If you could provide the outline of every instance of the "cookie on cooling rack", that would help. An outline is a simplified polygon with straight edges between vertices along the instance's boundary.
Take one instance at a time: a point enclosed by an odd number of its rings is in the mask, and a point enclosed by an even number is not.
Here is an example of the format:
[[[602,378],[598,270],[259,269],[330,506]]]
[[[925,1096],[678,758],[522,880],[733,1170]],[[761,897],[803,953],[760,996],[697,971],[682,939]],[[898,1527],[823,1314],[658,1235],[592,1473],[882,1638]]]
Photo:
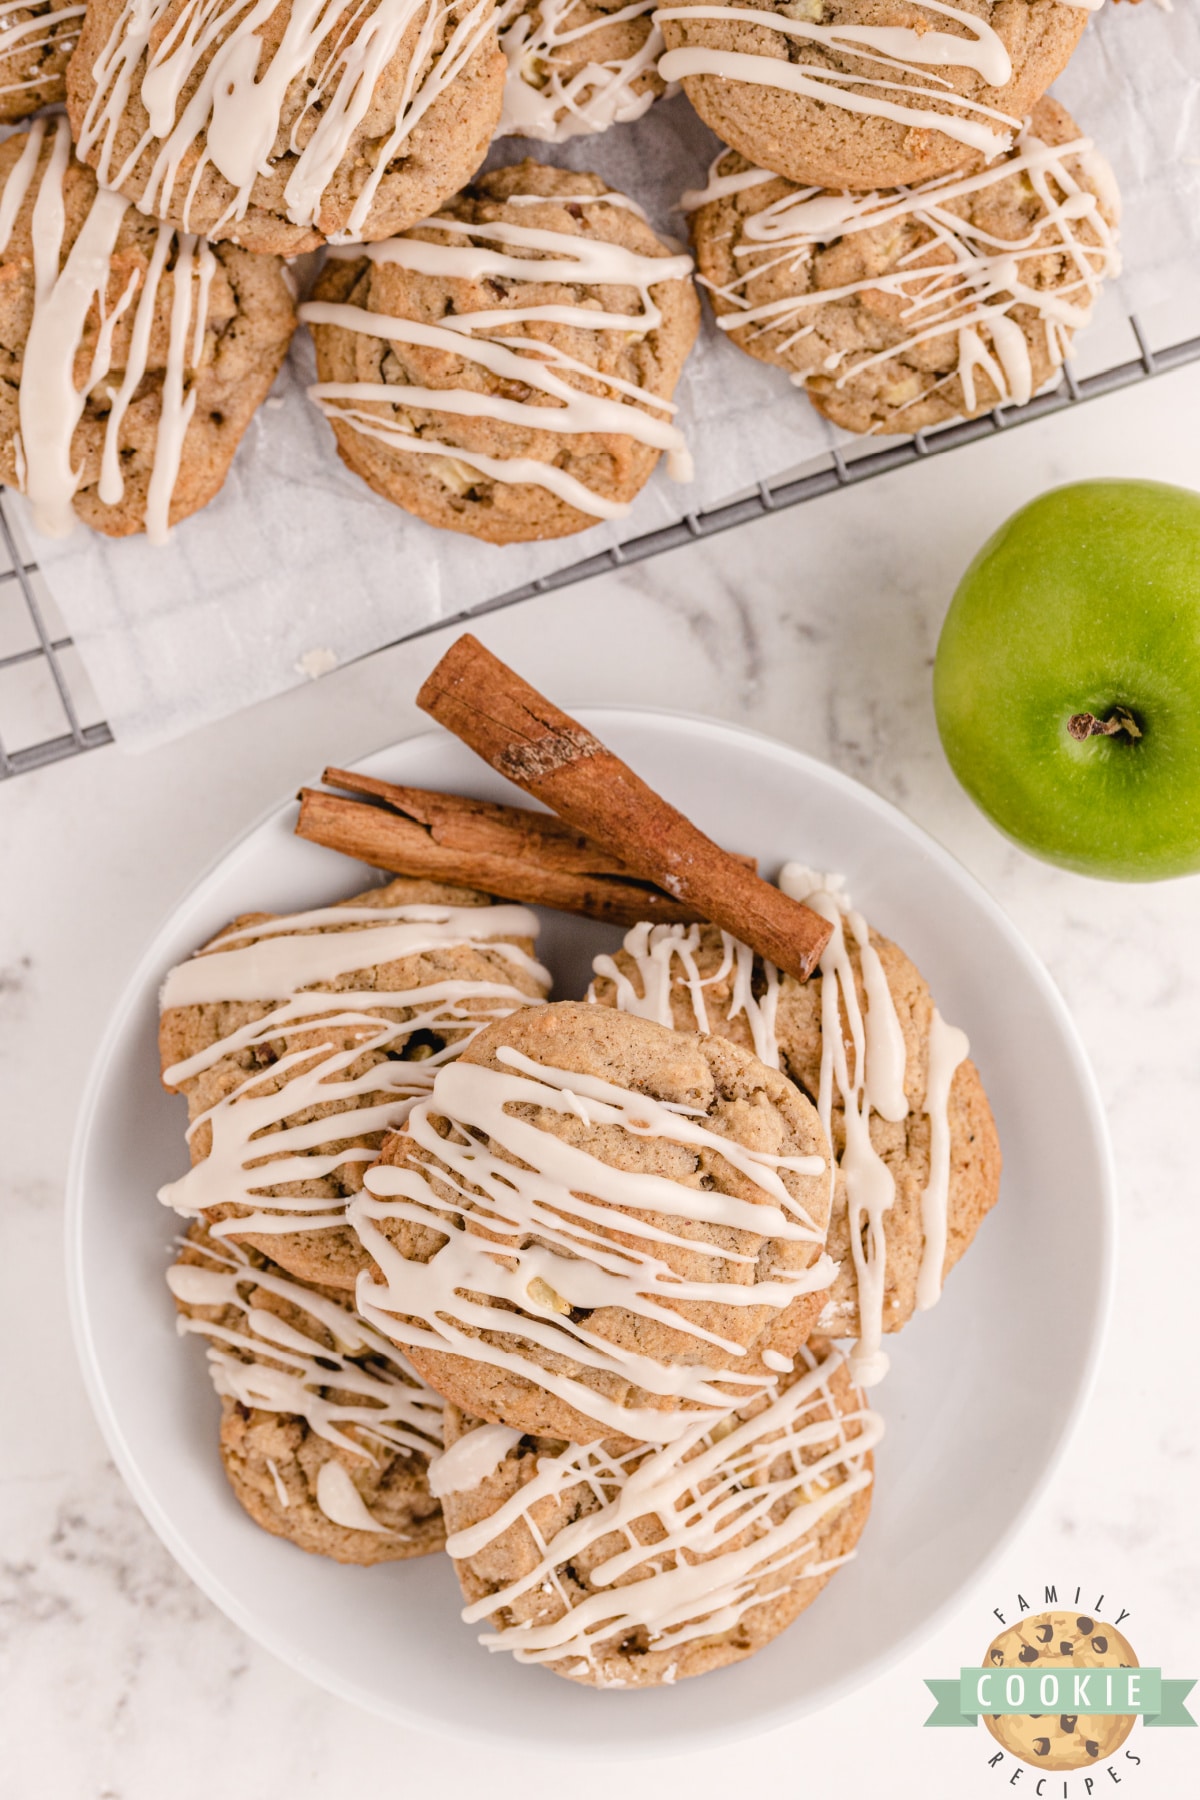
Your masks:
[[[765,1387],[810,1333],[827,1297],[832,1266],[824,1254],[829,1198],[827,1142],[815,1109],[793,1084],[739,1047],[578,1002],[523,1009],[483,1031],[456,1062],[439,1071],[432,1092],[388,1143],[347,1214],[378,1269],[358,1284],[359,1309],[398,1344],[430,1383],[473,1416],[582,1443],[613,1435],[664,1442]]]
[[[0,123],[11,123],[27,117],[46,106],[63,104],[65,97],[65,76],[68,60],[76,43],[85,9],[83,4],[61,4],[59,0],[35,0],[30,4],[14,4],[0,4]]]
[[[994,1120],[964,1035],[943,1022],[923,978],[907,956],[814,879],[804,899],[836,923],[817,975],[800,984],[712,925],[637,926],[616,955],[597,958],[591,999],[684,1031],[700,1030],[733,1041],[788,1076],[820,1109],[838,1162],[827,1245],[839,1271],[817,1329],[858,1340],[852,1364],[859,1379],[874,1381],[887,1370],[881,1335],[901,1329],[918,1310],[936,1302],[945,1277],[966,1250],[998,1195],[1001,1160]]]
[[[1120,267],[1115,243],[1120,200],[1108,165],[1057,100],[1040,100],[1011,150],[983,171],[940,177],[907,190],[851,195],[801,189],[730,152],[716,161],[706,193],[689,196],[698,264],[720,327],[742,351],[786,370],[824,415],[847,430],[880,434],[909,432],[1027,400],[1052,380],[1069,353],[1074,331],[1086,325],[1104,280]]]
[[[357,1317],[338,1292],[293,1279],[259,1252],[216,1239],[195,1225],[166,1279],[179,1311],[180,1332],[206,1338],[209,1372],[222,1402],[219,1452],[238,1503],[261,1527],[309,1552],[347,1563],[370,1564],[428,1554],[445,1542],[440,1505],[429,1488],[429,1463],[442,1444],[442,1402],[382,1338]]]
[[[497,42],[494,0],[451,0],[440,8],[368,0],[350,11],[331,6],[301,9],[284,0],[266,17],[259,8],[227,8],[224,22],[184,31],[174,0],[91,0],[67,77],[67,103],[80,157],[147,212],[182,227],[261,252],[295,255],[331,239],[362,241],[386,237],[430,213],[480,165],[499,117],[506,64]]]
[[[679,80],[699,115],[721,139],[754,163],[805,185],[859,191],[914,182],[993,159],[1007,149],[1029,111],[1065,67],[1088,21],[1085,7],[1058,0],[960,0],[928,7],[915,0],[741,0],[714,7],[706,0],[680,0],[657,10],[667,49],[659,73],[668,81]]]
[[[636,206],[595,176],[528,162],[484,174],[433,217],[399,238],[332,256],[300,316],[313,328],[319,380],[311,394],[331,423],[342,460],[380,495],[426,521],[498,544],[558,537],[624,515],[665,451],[670,472],[686,480],[692,471],[670,398],[698,329],[699,313],[688,256],[676,254],[657,237]]]
[[[604,131],[613,124],[630,122],[642,116],[667,89],[655,67],[664,45],[653,16],[657,0],[513,0],[500,8],[500,43],[508,64],[502,116],[496,133],[553,142]]]
[[[853,1554],[870,1510],[878,1416],[867,1411],[841,1356],[826,1343],[813,1342],[779,1380],[778,1388],[671,1445],[574,1445],[479,1423],[447,1407],[445,1455],[433,1464],[431,1482],[442,1499],[452,1557],[468,1604],[463,1618],[484,1625],[483,1644],[581,1683],[600,1687],[659,1686],[747,1658],[779,1634],[815,1599],[840,1564]]]
[[[246,914],[166,976],[158,1041],[164,1085],[187,1096],[192,1169],[160,1191],[163,1201],[256,1248],[302,1279],[350,1291],[367,1262],[344,1211],[384,1138],[484,1023],[545,997],[550,977],[531,957],[537,919],[521,906],[492,906],[485,895],[442,884],[399,878],[335,906],[288,915]]]
[[[109,536],[144,532],[162,542],[170,526],[206,505],[221,487],[240,440],[285,357],[295,321],[291,287],[282,259],[252,256],[232,245],[213,246],[154,223],[115,194],[99,189],[93,172],[73,157],[66,118],[38,118],[0,144],[0,341],[5,357],[0,383],[0,480],[28,495],[37,525],[52,536],[69,533],[76,517]]]

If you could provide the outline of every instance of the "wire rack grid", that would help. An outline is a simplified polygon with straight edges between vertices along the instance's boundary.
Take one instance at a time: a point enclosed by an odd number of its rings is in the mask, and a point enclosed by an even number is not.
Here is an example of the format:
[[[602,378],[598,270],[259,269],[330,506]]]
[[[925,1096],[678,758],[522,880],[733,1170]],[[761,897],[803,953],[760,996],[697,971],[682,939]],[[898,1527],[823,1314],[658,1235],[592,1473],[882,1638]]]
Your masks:
[[[866,449],[847,455],[835,450],[809,471],[761,484],[751,492],[645,534],[399,637],[380,649],[462,623],[540,595],[774,514],[841,488],[848,487],[1199,361],[1200,336],[1187,337],[1162,347],[1152,347],[1137,317],[1128,319],[1137,351],[1132,357],[1081,377],[1066,363],[1061,384],[1020,407],[1003,407],[981,417],[914,435],[879,449]],[[113,742],[112,730],[100,715],[72,638],[57,621],[57,610],[8,513],[6,496],[0,498],[0,781]],[[10,716],[31,715],[27,701],[36,690],[36,717],[55,717],[55,729],[27,729],[19,745],[9,728]]]

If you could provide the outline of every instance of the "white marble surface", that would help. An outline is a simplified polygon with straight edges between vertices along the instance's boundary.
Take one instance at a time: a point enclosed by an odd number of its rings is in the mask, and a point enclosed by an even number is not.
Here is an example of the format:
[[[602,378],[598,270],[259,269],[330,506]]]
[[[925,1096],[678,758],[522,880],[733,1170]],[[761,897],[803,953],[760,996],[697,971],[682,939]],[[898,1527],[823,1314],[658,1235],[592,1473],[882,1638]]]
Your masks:
[[[744,721],[830,760],[898,803],[972,866],[1045,958],[1081,1026],[1108,1106],[1121,1176],[1123,1233],[1116,1309],[1099,1385],[1074,1447],[1031,1523],[935,1638],[868,1690],[800,1726],[740,1749],[638,1769],[540,1767],[536,1756],[498,1760],[385,1725],[312,1688],[244,1639],[175,1569],[112,1470],[82,1393],[64,1311],[60,1218],[72,1112],[104,1020],[147,934],[228,839],[324,761],[346,761],[419,724],[410,696],[445,644],[444,634],[400,649],[139,760],[109,750],[0,786],[0,1086],[4,1239],[0,1291],[7,1365],[0,1407],[0,1798],[7,1800],[293,1800],[391,1792],[517,1795],[544,1788],[597,1800],[618,1781],[634,1800],[663,1790],[713,1796],[753,1784],[789,1795],[971,1800],[1007,1788],[1009,1772],[988,1770],[982,1732],[924,1733],[924,1675],[952,1672],[986,1645],[991,1612],[1048,1581],[1129,1610],[1128,1628],[1144,1660],[1200,1676],[1195,1299],[1200,1217],[1192,1138],[1200,1057],[1200,880],[1139,889],[1094,884],[1034,863],[998,837],[957,788],[937,747],[928,680],[937,629],[954,582],[979,542],[1007,512],[1051,483],[1087,474],[1140,474],[1200,485],[1200,367],[683,552],[486,620],[479,635],[563,701],[651,701]],[[1121,1787],[1131,1800],[1196,1792],[1200,1736],[1138,1727]],[[1013,1331],[1054,1332],[1054,1319],[1026,1319],[1014,1299]]]

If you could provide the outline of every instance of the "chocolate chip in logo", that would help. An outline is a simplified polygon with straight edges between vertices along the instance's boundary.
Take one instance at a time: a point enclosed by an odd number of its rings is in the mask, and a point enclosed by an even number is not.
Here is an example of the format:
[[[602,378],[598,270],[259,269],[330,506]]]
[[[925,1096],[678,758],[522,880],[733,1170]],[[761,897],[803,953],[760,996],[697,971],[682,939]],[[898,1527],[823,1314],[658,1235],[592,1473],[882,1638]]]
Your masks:
[[[1072,1643],[1066,1640],[1061,1640],[1059,1646],[1060,1654],[1064,1656],[1068,1656],[1072,1655],[1074,1647]]]
[[[1099,1750],[1098,1743],[1092,1740],[1085,1741],[1085,1750],[1088,1756],[1094,1758],[1098,1756]]]
[[[1077,1722],[1077,1715],[1061,1715],[1059,1721],[1060,1729],[1064,1734],[1069,1735],[1073,1734],[1075,1730]]]
[[[1050,1745],[1050,1740],[1046,1737],[1037,1737],[1033,1743],[1033,1749],[1036,1755],[1041,1756],[1045,1756],[1049,1753]]]
[[[997,1647],[993,1647],[989,1653],[989,1659],[993,1665],[998,1666],[1003,1665],[1003,1652]]]
[[[1108,1646],[1108,1639],[1102,1635],[1096,1635],[1091,1640],[1092,1647],[1098,1654],[1103,1654],[1107,1652]]]
[[[1053,1635],[1053,1626],[1049,1623],[1044,1623],[1036,1628],[1036,1635],[1040,1641],[1044,1644],[1049,1642]]]
[[[1030,1664],[1039,1659],[1039,1652],[1037,1648],[1033,1646],[1022,1646],[1019,1652],[1019,1661],[1023,1664]]]
[[[1091,1634],[1094,1628],[1094,1622],[1089,1618],[1081,1617],[1077,1617],[1076,1623],[1079,1631],[1086,1636]]]

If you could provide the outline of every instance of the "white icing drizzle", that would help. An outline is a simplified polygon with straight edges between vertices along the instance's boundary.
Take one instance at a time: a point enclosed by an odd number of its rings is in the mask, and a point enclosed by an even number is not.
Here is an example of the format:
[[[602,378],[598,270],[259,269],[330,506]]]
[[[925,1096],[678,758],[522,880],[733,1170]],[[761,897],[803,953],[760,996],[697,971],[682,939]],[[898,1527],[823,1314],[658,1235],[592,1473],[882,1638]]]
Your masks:
[[[124,187],[143,154],[153,152],[140,209],[150,213],[179,213],[185,224],[205,169],[216,168],[235,193],[211,231],[214,235],[246,215],[256,182],[283,152],[295,157],[283,194],[287,216],[295,225],[317,226],[326,189],[355,146],[367,172],[356,180],[356,198],[340,241],[353,241],[362,232],[384,175],[428,111],[460,75],[494,29],[493,0],[464,4],[441,49],[436,43],[452,10],[446,0],[350,0],[289,0],[281,43],[264,62],[262,33],[279,9],[277,0],[128,0],[93,68],[96,87],[78,135],[80,156],[95,162],[102,183]],[[407,39],[413,41],[393,117],[363,138],[369,114]],[[146,108],[149,124],[123,160],[117,150],[118,130],[134,97]],[[305,103],[279,147],[285,103],[301,87]]]
[[[797,1296],[827,1287],[834,1268],[822,1249],[825,1235],[787,1188],[781,1172],[814,1177],[826,1169],[822,1157],[778,1157],[750,1150],[709,1128],[686,1109],[587,1075],[544,1066],[505,1046],[496,1052],[503,1069],[457,1062],[439,1069],[431,1097],[412,1108],[406,1130],[427,1161],[371,1168],[346,1213],[383,1277],[359,1277],[358,1308],[402,1347],[447,1351],[522,1375],[612,1430],[668,1442],[687,1430],[695,1412],[620,1405],[573,1375],[541,1366],[528,1351],[492,1344],[476,1333],[507,1333],[534,1348],[568,1357],[581,1370],[609,1373],[655,1394],[709,1410],[728,1410],[731,1392],[762,1390],[764,1377],[737,1369],[746,1353],[740,1345],[679,1315],[672,1303],[693,1301],[784,1310]],[[646,1173],[616,1168],[510,1111],[521,1104],[576,1115],[585,1122],[717,1153],[758,1189],[758,1203]],[[717,1367],[697,1361],[668,1363],[609,1341],[588,1326],[588,1314],[609,1305],[682,1332],[720,1355]],[[684,1235],[680,1228],[702,1220],[814,1250],[807,1269],[776,1268],[758,1281],[737,1282],[722,1274],[722,1265],[753,1266],[757,1257]],[[386,1220],[405,1221],[446,1235],[427,1263],[406,1259],[379,1228]],[[716,1264],[711,1280],[684,1279],[659,1252],[669,1245]],[[485,1221],[488,1238],[467,1227],[472,1214]],[[613,1240],[613,1208],[620,1209],[620,1243]],[[451,1124],[447,1137],[434,1128],[439,1119]]]
[[[921,0],[922,9],[955,22],[963,30],[953,33],[922,27],[820,24],[752,6],[684,5],[658,9],[655,21],[713,21],[759,27],[864,65],[851,73],[820,63],[694,46],[668,50],[659,63],[659,74],[668,81],[708,75],[789,92],[848,112],[890,120],[925,132],[932,128],[991,158],[1006,149],[1020,122],[993,107],[957,94],[948,79],[928,72],[942,68],[969,71],[993,89],[1004,87],[1012,77],[1012,62],[1001,36],[981,17],[939,0]]]
[[[36,67],[25,80],[4,80],[5,65],[36,56],[37,52],[49,46],[52,40],[52,27],[64,21],[82,19],[85,9],[83,4],[59,6],[28,0],[0,0],[0,95],[9,95],[41,86],[50,78],[46,67]],[[73,48],[78,36],[77,32],[63,33],[55,40],[57,50],[64,58]]]
[[[484,1424],[464,1435],[431,1462],[429,1474],[430,1490],[436,1498],[470,1490],[494,1473],[512,1449],[520,1442],[521,1434],[515,1430],[496,1424]]]
[[[636,0],[613,12],[575,20],[579,0],[539,0],[532,10],[521,0],[508,0],[499,13],[500,43],[508,62],[503,111],[495,136],[514,134],[553,143],[606,130],[611,124],[630,122],[644,115],[656,98],[653,86],[635,92],[638,81],[653,69],[664,48],[660,29],[652,23],[640,47],[626,58],[587,62],[566,78],[559,70],[577,60],[579,44],[596,31],[645,18],[653,12],[658,0]]]
[[[694,469],[681,431],[671,422],[676,406],[639,385],[605,374],[518,327],[552,324],[642,338],[661,327],[663,316],[651,290],[663,283],[688,280],[694,265],[688,255],[650,257],[601,239],[503,221],[472,225],[441,214],[426,224],[462,237],[463,243],[439,244],[407,235],[347,252],[423,274],[475,281],[493,277],[508,283],[557,283],[636,290],[642,310],[633,314],[586,305],[545,302],[451,314],[435,325],[336,302],[310,302],[299,308],[302,320],[436,351],[477,364],[496,377],[532,388],[550,404],[540,404],[467,388],[434,388],[383,382],[317,382],[308,394],[327,416],[400,452],[449,458],[495,481],[539,485],[591,517],[610,519],[626,516],[629,504],[608,500],[553,463],[522,456],[495,457],[417,433],[405,409],[496,420],[516,427],[566,434],[618,433],[667,453],[668,472],[675,481],[691,481]],[[388,417],[362,410],[371,403],[401,409],[398,417]],[[610,205],[607,196],[591,196],[585,205]],[[572,385],[567,374],[583,377],[587,386]]]
[[[845,1184],[858,1297],[860,1338],[850,1358],[856,1380],[867,1387],[883,1378],[889,1363],[881,1345],[886,1284],[886,1216],[895,1198],[894,1177],[870,1140],[870,1114],[898,1123],[908,1116],[904,1037],[884,966],[863,917],[849,905],[840,876],[818,876],[798,864],[788,864],[780,875],[780,888],[828,917],[835,928],[822,959],[822,1028],[818,1110],[829,1140],[835,1096],[845,1111],[846,1144],[839,1165]],[[756,959],[750,949],[721,932],[722,958],[713,975],[702,978],[697,959],[706,927],[641,924],[629,930],[622,947],[633,965],[636,981],[609,955],[595,958],[594,976],[613,982],[616,1008],[673,1026],[672,988],[684,988],[698,1031],[711,1030],[704,990],[734,976],[722,1023],[744,1016],[757,1057],[771,1067],[781,1067],[777,1022],[780,976],[772,964],[760,963],[766,989],[756,1000],[751,984]],[[950,1161],[949,1093],[955,1070],[970,1049],[964,1033],[944,1023],[935,1009],[930,1032],[925,1107],[931,1126],[931,1168],[922,1203],[923,1247],[917,1306],[932,1306],[938,1298],[945,1250]],[[845,930],[857,946],[866,1007],[860,1005]],[[863,1224],[867,1225],[867,1249],[862,1248]],[[847,1032],[854,1062],[846,1054]]]
[[[947,1239],[947,1215],[951,1160],[951,1136],[949,1120],[949,1096],[955,1073],[969,1053],[969,1041],[963,1031],[946,1023],[935,1007],[930,1027],[924,1111],[930,1121],[930,1174],[922,1195],[923,1244],[916,1291],[916,1308],[927,1311],[940,1298]]]
[[[841,1412],[829,1385],[843,1358],[835,1351],[820,1363],[804,1350],[805,1373],[748,1420],[729,1412],[715,1430],[711,1419],[691,1420],[684,1435],[666,1447],[639,1445],[624,1455],[611,1454],[602,1443],[539,1456],[533,1477],[489,1517],[451,1534],[446,1549],[458,1561],[477,1556],[515,1523],[524,1522],[536,1554],[514,1581],[464,1608],[468,1624],[491,1618],[493,1628],[479,1639],[490,1650],[510,1650],[520,1663],[573,1662],[566,1674],[595,1669],[606,1648],[644,1631],[650,1650],[669,1650],[728,1631],[762,1598],[758,1585],[785,1572],[793,1580],[825,1572],[845,1559],[815,1560],[815,1535],[824,1520],[872,1482],[867,1455],[883,1434],[880,1417],[864,1408]],[[534,1515],[538,1504],[584,1486],[598,1502],[546,1541]],[[502,1626],[503,1609],[538,1588],[560,1597],[563,1614],[552,1622]],[[611,1538],[613,1549],[589,1574],[599,1592],[571,1599],[560,1575],[564,1566]]]
[[[314,1434],[332,1447],[376,1463],[395,1454],[431,1457],[441,1448],[443,1402],[397,1354],[393,1346],[352,1311],[274,1268],[256,1268],[238,1245],[188,1245],[205,1262],[179,1261],[167,1271],[167,1284],[175,1298],[185,1306],[232,1309],[240,1316],[231,1324],[179,1314],[178,1333],[206,1338],[209,1371],[217,1393],[250,1409],[300,1417]],[[272,1295],[298,1309],[333,1338],[332,1345],[250,1299],[255,1291]]]
[[[910,334],[900,343],[858,355],[832,354],[826,366],[841,369],[836,385],[843,387],[869,369],[948,333],[958,334],[958,373],[966,409],[973,412],[978,402],[977,372],[985,372],[1001,403],[1025,404],[1033,393],[1033,367],[1025,331],[1010,314],[1018,307],[1033,307],[1041,320],[1051,361],[1057,368],[1069,353],[1071,333],[1087,324],[1103,278],[1120,271],[1116,240],[1096,194],[1085,189],[1069,165],[1075,161],[1116,214],[1118,202],[1110,171],[1087,137],[1053,147],[1037,139],[1027,122],[1013,154],[975,175],[945,175],[914,186],[854,195],[811,188],[792,191],[744,220],[736,255],[746,258],[746,271],[726,286],[704,283],[737,310],[716,319],[723,331],[789,331],[781,351],[818,329],[811,314],[828,304],[869,292],[897,296]],[[927,239],[894,267],[836,287],[817,287],[754,305],[745,296],[754,278],[780,267],[802,272],[820,246],[841,238],[900,222],[922,226]],[[1043,211],[1030,233],[1020,240],[1000,240],[950,209],[947,203],[1021,176],[1032,185]],[[760,169],[722,179],[714,168],[707,189],[683,197],[688,208],[775,178]],[[1052,254],[1061,255],[1070,276],[1052,289],[1023,281],[1022,267]],[[795,371],[791,381],[802,387],[808,376]],[[1085,224],[1091,241],[1079,234]]]
[[[643,923],[630,928],[622,947],[636,965],[642,989],[641,994],[612,957],[603,954],[593,960],[594,975],[614,982],[617,1010],[648,1018],[673,1029],[674,1023],[671,999],[673,987],[681,983],[686,991],[698,1032],[710,1032],[704,989],[732,977],[728,1018],[745,1017],[756,1056],[770,1068],[780,1067],[776,1023],[780,981],[776,966],[762,962],[765,990],[760,999],[753,994],[754,951],[722,930],[722,959],[714,973],[702,979],[696,959],[705,928],[697,924],[654,925]]]
[[[227,934],[219,942],[235,947],[206,949],[172,970],[163,985],[161,1008],[250,1000],[275,1001],[271,1011],[165,1071],[166,1082],[176,1088],[232,1054],[284,1040],[285,1053],[265,1069],[256,1069],[189,1124],[189,1139],[205,1122],[212,1128],[211,1154],[159,1190],[159,1199],[188,1217],[233,1201],[250,1213],[212,1227],[215,1235],[321,1230],[343,1223],[343,1202],[297,1193],[264,1196],[261,1189],[318,1180],[347,1165],[372,1163],[379,1152],[363,1140],[399,1126],[418,1098],[429,1094],[438,1070],[491,1021],[545,997],[550,975],[518,945],[499,941],[502,937],[535,938],[539,921],[519,906],[468,907],[405,905],[388,907],[329,907],[274,919]],[[500,980],[446,979],[407,989],[313,990],[309,983],[332,980],[400,959],[460,945],[484,947],[531,983],[532,993]],[[423,1060],[380,1060],[356,1077],[345,1072],[368,1051],[384,1051],[419,1031],[449,1038]],[[352,1038],[348,1047],[335,1051],[318,1040],[323,1029]],[[286,1125],[317,1105],[339,1109],[329,1117]],[[413,1014],[402,1021],[383,1016],[401,1008]]]
[[[903,1120],[909,1109],[905,1093],[903,1038],[882,964],[868,980],[867,967],[872,957],[878,963],[864,919],[848,905],[838,878],[817,876],[799,864],[789,862],[780,873],[779,885],[784,892],[810,906],[833,924],[833,932],[820,960],[822,1025],[818,1112],[829,1135],[835,1087],[844,1111],[845,1145],[838,1165],[844,1179],[851,1250],[855,1269],[860,1333],[849,1358],[855,1378],[863,1387],[877,1384],[887,1372],[890,1360],[882,1349],[883,1313],[886,1285],[886,1216],[895,1199],[895,1177],[870,1140],[871,1111],[891,1120]],[[866,1011],[860,1006],[846,934],[847,926],[858,947],[869,1004]]]
[[[166,266],[174,253],[166,362],[145,521],[149,541],[162,544],[168,536],[170,504],[196,399],[188,380],[203,355],[208,295],[216,260],[208,243],[160,224],[145,273],[135,268],[115,303],[109,298],[113,253],[129,203],[101,186],[65,259],[65,179],[72,155],[67,119],[34,119],[20,158],[9,173],[0,202],[0,251],[7,247],[19,209],[30,193],[49,129],[54,132],[34,200],[31,223],[34,294],[33,312],[24,351],[18,404],[22,455],[20,477],[38,529],[51,536],[66,536],[76,523],[72,504],[83,472],[72,467],[73,438],[91,392],[103,385],[113,369],[115,327],[137,299],[124,373],[104,425],[99,499],[108,506],[119,504],[125,491],[120,461],[121,430],[129,404],[144,379]],[[76,387],[75,366],[94,307],[101,323],[84,387]]]

